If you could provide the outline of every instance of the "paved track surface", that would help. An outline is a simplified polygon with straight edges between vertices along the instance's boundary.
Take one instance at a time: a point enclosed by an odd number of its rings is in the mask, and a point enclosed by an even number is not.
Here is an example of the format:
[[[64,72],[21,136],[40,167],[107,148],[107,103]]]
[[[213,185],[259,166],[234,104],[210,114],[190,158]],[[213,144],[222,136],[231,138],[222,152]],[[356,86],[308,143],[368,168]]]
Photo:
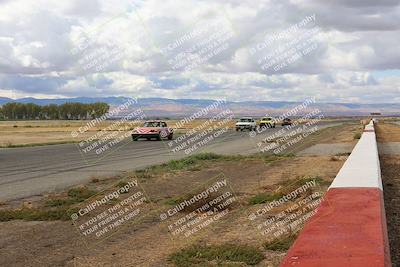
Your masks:
[[[94,155],[84,158],[78,148],[77,144],[54,145],[35,147],[0,149],[0,201],[16,199],[40,194],[87,182],[93,177],[104,177],[117,174],[123,171],[138,169],[151,165],[158,164],[173,159],[177,159],[187,156],[184,152],[172,153],[164,141],[140,141],[133,142],[129,139],[116,151],[101,158]],[[258,141],[275,132],[281,130],[280,126],[274,129],[269,129],[253,138],[249,137],[249,132],[236,132],[231,130],[206,145],[195,152],[211,152],[223,154],[249,154],[259,152],[257,145]],[[317,125],[319,130],[332,126],[340,125],[341,123],[322,122]]]

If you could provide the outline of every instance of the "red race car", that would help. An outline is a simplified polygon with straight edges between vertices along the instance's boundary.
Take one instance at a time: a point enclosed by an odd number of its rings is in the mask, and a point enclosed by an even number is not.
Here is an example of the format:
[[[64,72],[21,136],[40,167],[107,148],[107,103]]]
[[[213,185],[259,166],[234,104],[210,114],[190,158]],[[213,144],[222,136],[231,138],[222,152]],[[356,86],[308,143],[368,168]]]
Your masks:
[[[173,130],[167,126],[167,123],[163,121],[158,120],[155,120],[151,121],[146,121],[142,127],[139,127],[132,131],[132,138],[135,142],[136,141],[140,138],[147,138],[145,139],[149,140],[152,138],[157,138],[155,139],[160,140],[163,138],[167,138],[168,140],[172,140],[173,136]]]

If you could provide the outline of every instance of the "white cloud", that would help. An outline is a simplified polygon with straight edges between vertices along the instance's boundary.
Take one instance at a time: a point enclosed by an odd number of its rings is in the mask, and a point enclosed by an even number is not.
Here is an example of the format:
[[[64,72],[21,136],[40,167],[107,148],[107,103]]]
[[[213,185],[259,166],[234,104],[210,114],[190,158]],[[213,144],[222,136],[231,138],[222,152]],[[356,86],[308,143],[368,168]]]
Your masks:
[[[400,8],[398,1],[341,0],[337,1],[263,0],[258,2],[230,0],[214,2],[193,0],[180,2],[171,0],[125,1],[113,2],[102,0],[56,2],[45,0],[32,1],[18,0],[0,2],[0,72],[3,80],[0,84],[0,96],[98,96],[121,95],[146,97],[201,98],[227,97],[233,100],[300,100],[313,94],[323,101],[393,102],[399,100],[400,77],[375,77],[371,72],[400,69],[399,28]],[[190,32],[197,26],[205,23],[212,18],[220,18],[231,26],[235,35],[228,42],[228,48],[191,72],[174,71],[168,62],[169,58],[161,54],[159,49]],[[269,36],[280,32],[314,14],[320,31],[315,38],[317,48],[288,66],[276,71],[270,69],[263,71],[257,61],[266,54],[260,53],[252,56],[249,49]],[[85,34],[93,36],[94,44],[78,53],[73,53]],[[80,64],[85,57],[95,57],[102,66],[97,72],[94,68],[84,69],[85,64]],[[304,33],[310,25],[298,31],[290,38],[277,41],[267,52],[281,46]],[[106,53],[95,54],[100,49],[108,51],[117,51],[119,56],[117,60],[105,59]],[[189,40],[192,45],[200,40]]]

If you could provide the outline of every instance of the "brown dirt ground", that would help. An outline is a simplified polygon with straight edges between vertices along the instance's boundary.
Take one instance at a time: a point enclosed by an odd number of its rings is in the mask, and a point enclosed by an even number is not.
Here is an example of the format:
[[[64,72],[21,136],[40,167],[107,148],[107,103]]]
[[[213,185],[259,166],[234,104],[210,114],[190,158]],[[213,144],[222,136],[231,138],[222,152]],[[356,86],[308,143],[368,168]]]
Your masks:
[[[332,180],[346,159],[334,160],[329,157],[292,157],[269,163],[259,160],[234,161],[207,163],[202,170],[186,171],[164,174],[144,180],[141,184],[159,209],[169,207],[164,203],[167,199],[185,194],[190,189],[221,173],[225,175],[243,206],[237,206],[229,216],[214,226],[206,228],[196,240],[187,240],[187,242],[173,242],[167,234],[166,227],[161,224],[156,216],[150,216],[143,222],[137,225],[128,226],[117,234],[103,242],[94,248],[86,248],[70,222],[32,222],[14,221],[0,223],[0,266],[172,266],[166,260],[169,254],[192,243],[213,244],[219,244],[232,242],[253,245],[261,248],[260,235],[255,227],[250,225],[246,216],[242,213],[243,209],[252,209],[248,204],[248,198],[258,193],[265,192],[266,188],[283,180],[306,176],[319,176],[328,181]],[[257,266],[276,266],[283,256],[284,252],[265,251],[266,259]]]
[[[393,267],[400,267],[400,175],[399,177],[400,169],[400,155],[381,155],[380,158],[381,167],[384,190],[384,194],[385,206],[388,229],[390,247]],[[378,142],[400,142],[400,126],[391,124],[378,124],[377,131],[377,136]]]
[[[383,123],[378,123],[378,125],[376,129],[377,133],[377,141],[380,142],[400,142],[400,125],[386,123],[382,124]]]
[[[345,125],[343,129],[342,130],[337,132],[326,140],[325,140],[320,143],[326,143],[330,144],[337,143],[355,143],[359,140],[354,140],[354,134],[359,133],[361,133],[364,127],[360,124],[356,125],[350,124],[352,125]]]
[[[381,165],[384,188],[384,194],[385,206],[388,229],[391,252],[393,267],[400,267],[400,175],[399,177],[400,169],[400,156],[395,156],[381,156]]]
[[[354,133],[361,132],[362,126],[355,124],[345,124],[339,126],[331,127],[323,129],[307,137],[293,147],[285,151],[285,153],[296,153],[303,150],[316,144],[327,144],[346,143],[350,143],[354,144],[359,140],[354,140]]]

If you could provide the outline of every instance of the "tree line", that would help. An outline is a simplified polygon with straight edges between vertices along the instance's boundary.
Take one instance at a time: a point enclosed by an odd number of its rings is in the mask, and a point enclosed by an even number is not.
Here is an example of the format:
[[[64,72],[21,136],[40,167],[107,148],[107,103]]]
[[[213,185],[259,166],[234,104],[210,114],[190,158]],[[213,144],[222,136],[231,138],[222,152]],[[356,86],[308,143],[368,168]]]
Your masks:
[[[39,105],[32,103],[25,103],[11,102],[0,106],[0,118],[7,120],[24,120],[45,119],[55,120],[59,119],[66,120],[76,120],[93,119],[101,116],[107,113],[110,107],[107,103],[99,102],[87,104],[79,103],[66,103],[59,105],[55,104],[43,105]]]

